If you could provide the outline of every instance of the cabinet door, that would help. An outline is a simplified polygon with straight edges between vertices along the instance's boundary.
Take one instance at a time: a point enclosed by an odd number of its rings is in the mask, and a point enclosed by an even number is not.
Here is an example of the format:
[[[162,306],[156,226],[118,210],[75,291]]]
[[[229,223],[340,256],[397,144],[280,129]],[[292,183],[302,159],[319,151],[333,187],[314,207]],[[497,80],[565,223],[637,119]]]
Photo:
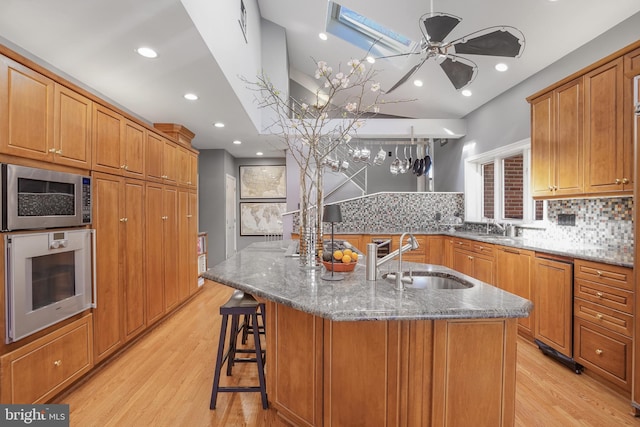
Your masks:
[[[123,137],[123,129],[124,119],[121,115],[106,108],[98,104],[94,104],[93,135],[93,169],[97,171],[115,174],[122,174],[122,161],[123,157],[121,151]]]
[[[555,178],[554,187],[554,195],[566,195],[579,194],[583,192],[583,166],[584,162],[583,153],[583,92],[582,77],[554,90],[555,104],[555,150],[554,173]]]
[[[445,239],[441,236],[427,236],[426,242],[426,255],[425,262],[429,264],[443,265],[445,256],[444,255],[444,249]]]
[[[55,162],[84,169],[91,170],[91,148],[92,110],[93,104],[91,100],[63,86],[55,84],[55,93],[54,134]]]
[[[198,188],[198,154],[189,151],[190,174],[188,184],[192,188]]]
[[[194,255],[192,250],[196,245],[197,236],[192,236],[190,228],[191,221],[190,220],[190,195],[188,189],[180,189],[178,192],[178,239],[177,243],[178,247],[178,301],[184,301],[190,294],[191,283],[193,279],[191,276],[191,262]]]
[[[530,252],[506,247],[502,247],[497,249],[496,258],[496,286],[506,291],[520,296],[533,302],[532,269],[533,254]],[[534,316],[533,312],[527,317],[518,319],[519,329],[523,330],[532,336],[534,332],[533,324]]]
[[[549,93],[535,100],[531,103],[531,144],[532,168],[531,183],[533,196],[549,196],[553,194],[555,155],[554,142],[555,138],[554,125],[554,101],[553,94]]]
[[[534,258],[534,273],[536,288],[534,299],[535,311],[535,338],[543,342],[568,357],[572,357],[572,322],[573,314],[572,309],[573,305],[572,288],[572,264],[540,258]]]
[[[634,157],[634,122],[640,120],[634,113],[635,108],[634,104],[634,93],[633,76],[640,75],[640,48],[628,53],[624,58],[624,104],[624,178],[628,179],[623,184],[624,190],[633,191],[633,185],[635,172]],[[637,89],[638,93],[635,95],[635,99],[640,100],[640,84]]]
[[[120,347],[123,342],[122,325],[122,299],[123,295],[120,257],[123,249],[121,245],[121,219],[123,215],[123,205],[122,178],[106,174],[95,174],[93,183],[94,199],[94,211],[93,224],[96,231],[96,249],[97,307],[94,311],[94,339],[95,361],[99,362]]]
[[[457,249],[453,249],[453,257],[452,268],[457,271],[472,277],[476,277],[474,275],[473,255],[465,251]]]
[[[179,302],[178,281],[178,272],[176,260],[178,260],[178,218],[177,187],[165,186],[163,192],[163,210],[164,215],[162,231],[163,230],[164,277],[165,299],[165,311],[168,311],[175,306]]]
[[[473,260],[473,272],[472,276],[477,279],[489,284],[495,284],[495,264],[493,258],[485,257],[477,254],[472,256]]]
[[[454,250],[455,242],[452,238],[448,237],[443,237],[443,265],[449,268],[453,268]]]
[[[145,189],[146,193],[145,216],[146,220],[145,237],[145,260],[146,258],[145,271],[146,300],[147,316],[147,325],[150,325],[161,317],[164,313],[164,265],[163,242],[163,185],[154,183],[147,183]]]
[[[585,75],[585,125],[584,129],[586,162],[585,175],[586,190],[591,193],[622,192],[624,158],[623,139],[623,59],[619,58],[596,69]]]
[[[182,147],[178,147],[176,151],[177,157],[177,184],[181,186],[188,186],[190,181],[190,162],[189,151]]]
[[[198,282],[198,252],[196,243],[198,236],[198,195],[196,191],[191,191],[189,194],[189,241],[190,254],[190,282],[189,293],[192,294],[199,289]]]
[[[177,184],[177,155],[178,149],[174,143],[168,140],[164,140],[163,153],[163,177],[164,181],[170,184]]]
[[[0,56],[0,153],[8,154],[40,160],[49,161],[53,158],[52,154],[49,150],[53,148],[54,88],[53,81],[5,57]]]
[[[161,182],[163,181],[163,160],[164,140],[156,134],[149,132],[147,133],[146,150],[146,158],[145,167],[147,180]]]
[[[127,179],[124,184],[125,211],[123,217],[124,239],[123,244],[124,250],[122,254],[124,280],[125,338],[130,339],[142,331],[145,327],[144,273],[145,269],[144,250],[144,219],[144,199],[145,195],[144,188],[144,182],[140,181]]]
[[[124,166],[124,174],[129,177],[143,179],[145,175],[144,172],[144,152],[146,132],[144,128],[130,121],[126,121],[124,124],[124,133],[122,150],[123,154],[122,166]]]

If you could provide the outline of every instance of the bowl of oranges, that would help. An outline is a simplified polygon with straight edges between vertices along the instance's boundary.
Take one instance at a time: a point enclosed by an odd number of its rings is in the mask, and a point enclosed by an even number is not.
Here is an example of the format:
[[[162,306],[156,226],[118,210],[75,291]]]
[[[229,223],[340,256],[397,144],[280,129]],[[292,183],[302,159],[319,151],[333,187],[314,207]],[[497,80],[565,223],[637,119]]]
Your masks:
[[[343,272],[350,272],[354,270],[359,257],[358,253],[349,249],[337,249],[332,252],[324,252],[323,261],[323,265],[328,271]],[[333,267],[332,264],[332,257],[333,259]]]

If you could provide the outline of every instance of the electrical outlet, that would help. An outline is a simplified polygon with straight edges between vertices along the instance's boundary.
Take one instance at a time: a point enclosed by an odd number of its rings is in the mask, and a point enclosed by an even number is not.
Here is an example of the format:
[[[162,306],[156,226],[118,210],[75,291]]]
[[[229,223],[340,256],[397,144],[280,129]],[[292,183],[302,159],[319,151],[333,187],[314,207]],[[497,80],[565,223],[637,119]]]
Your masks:
[[[567,226],[574,226],[577,224],[575,223],[576,215],[574,214],[558,214],[558,225]]]

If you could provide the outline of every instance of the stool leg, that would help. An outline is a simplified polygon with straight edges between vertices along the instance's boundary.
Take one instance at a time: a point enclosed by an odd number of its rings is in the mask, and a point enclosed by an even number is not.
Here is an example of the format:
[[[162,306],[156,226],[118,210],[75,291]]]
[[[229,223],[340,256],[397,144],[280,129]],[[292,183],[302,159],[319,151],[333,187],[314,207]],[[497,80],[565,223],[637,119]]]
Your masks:
[[[266,387],[264,371],[264,367],[261,347],[259,330],[257,326],[258,324],[258,316],[255,311],[251,316],[254,324],[253,333],[255,342],[256,358],[261,396],[263,409],[268,409],[268,403],[266,391]]]
[[[227,315],[223,315],[221,324],[221,328],[218,348],[216,361],[214,378],[211,399],[210,405],[210,409],[215,409],[217,398],[221,370],[224,350],[225,340],[227,328],[227,321],[228,317]]]
[[[249,322],[250,322],[248,314],[243,316],[242,333],[242,344],[246,344],[248,336],[249,326]]]
[[[231,329],[230,344],[228,353],[227,368],[227,376],[232,376],[232,369],[235,363],[236,355],[236,351],[238,327],[239,315],[236,314],[232,315]]]

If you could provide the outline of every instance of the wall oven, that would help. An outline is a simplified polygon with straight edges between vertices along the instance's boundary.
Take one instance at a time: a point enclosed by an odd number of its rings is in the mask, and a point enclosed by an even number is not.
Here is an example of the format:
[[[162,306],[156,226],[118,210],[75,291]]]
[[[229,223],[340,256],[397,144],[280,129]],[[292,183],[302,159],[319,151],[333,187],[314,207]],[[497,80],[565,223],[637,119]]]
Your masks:
[[[2,216],[2,230],[7,231],[81,226],[91,224],[92,220],[91,213],[91,177],[81,175],[8,164],[0,164],[0,174],[2,197],[0,204]]]
[[[92,307],[92,290],[95,286],[91,279],[92,275],[93,229],[76,229],[74,230],[57,230],[19,234],[4,234],[6,253],[5,261],[6,343],[11,343]]]

